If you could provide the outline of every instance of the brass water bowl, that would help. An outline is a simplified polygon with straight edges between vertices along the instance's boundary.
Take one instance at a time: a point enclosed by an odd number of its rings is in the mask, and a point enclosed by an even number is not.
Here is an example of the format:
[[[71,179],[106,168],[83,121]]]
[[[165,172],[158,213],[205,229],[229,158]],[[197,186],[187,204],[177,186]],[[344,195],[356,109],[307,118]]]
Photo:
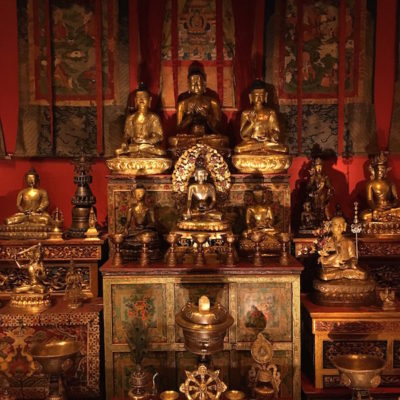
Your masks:
[[[168,390],[160,393],[160,399],[163,400],[177,400],[179,397],[179,393],[176,391],[172,390]]]
[[[76,358],[80,351],[81,345],[79,341],[68,341],[60,340],[47,343],[37,343],[32,346],[31,350],[31,354],[34,360],[40,363],[43,369],[43,372],[50,375],[50,381],[52,376],[58,377],[58,383],[56,388],[50,387],[50,394],[48,398],[55,400],[62,400],[66,399],[65,394],[65,390],[62,377],[63,373],[69,370],[73,366],[75,358]]]
[[[223,341],[227,331],[234,321],[232,317],[222,305],[218,303],[211,307],[209,299],[205,296],[199,298],[199,305],[188,302],[176,316],[176,322],[183,330],[185,346],[190,352],[203,356],[212,354],[223,349]]]
[[[223,396],[225,400],[245,400],[246,398],[246,396],[244,392],[239,390],[229,390],[224,393]]]
[[[379,386],[381,379],[380,374],[385,367],[387,362],[376,356],[370,355],[348,354],[350,355],[340,355],[333,358],[332,363],[339,371],[341,379],[341,383],[350,388],[356,390],[367,390]]]

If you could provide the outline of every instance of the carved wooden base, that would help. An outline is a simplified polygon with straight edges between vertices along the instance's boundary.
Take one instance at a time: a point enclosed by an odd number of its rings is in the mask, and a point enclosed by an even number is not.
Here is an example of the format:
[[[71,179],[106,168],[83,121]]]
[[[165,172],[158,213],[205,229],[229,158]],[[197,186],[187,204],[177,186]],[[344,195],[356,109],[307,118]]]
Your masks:
[[[393,311],[384,311],[375,306],[343,307],[331,307],[315,305],[308,296],[302,295],[302,369],[307,375],[316,389],[336,388],[341,386],[337,369],[332,365],[331,358],[337,355],[353,353],[358,354],[369,354],[378,356],[386,360],[388,364],[382,374],[382,387],[395,388],[400,392],[400,307]]]
[[[313,282],[314,291],[312,295],[313,297],[313,301],[317,304],[328,306],[352,306],[369,305],[374,303],[376,299],[375,294],[375,282],[372,280],[355,280],[343,279],[331,281],[323,281],[319,279],[315,279]]]

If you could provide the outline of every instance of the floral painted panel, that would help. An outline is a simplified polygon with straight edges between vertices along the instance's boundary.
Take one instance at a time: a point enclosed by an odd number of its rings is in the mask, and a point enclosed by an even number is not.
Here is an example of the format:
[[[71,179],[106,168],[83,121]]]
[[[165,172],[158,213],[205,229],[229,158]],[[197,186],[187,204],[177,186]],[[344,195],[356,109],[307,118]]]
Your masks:
[[[141,318],[149,328],[149,341],[156,343],[167,343],[166,296],[166,287],[162,284],[137,284],[133,285],[121,284],[116,284],[112,286],[112,310],[113,332],[113,343],[117,344],[126,343],[125,323],[132,318],[137,317]]]

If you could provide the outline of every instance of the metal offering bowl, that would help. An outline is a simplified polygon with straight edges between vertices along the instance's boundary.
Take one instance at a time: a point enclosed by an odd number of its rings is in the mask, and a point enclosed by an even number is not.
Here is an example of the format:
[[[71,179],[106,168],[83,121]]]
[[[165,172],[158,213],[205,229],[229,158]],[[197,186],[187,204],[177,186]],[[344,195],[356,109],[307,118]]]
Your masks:
[[[377,387],[381,382],[380,374],[385,367],[386,363],[385,361],[376,356],[366,355],[348,354],[350,355],[340,355],[333,358],[332,361],[333,365],[339,370],[341,378],[341,382],[348,387],[355,390],[366,390]]]
[[[75,358],[80,351],[81,344],[76,341],[55,341],[57,342],[45,343],[38,343],[33,345],[31,349],[31,354],[35,361],[38,361],[42,366],[45,373],[53,375],[60,375],[63,370],[63,365],[66,360]]]

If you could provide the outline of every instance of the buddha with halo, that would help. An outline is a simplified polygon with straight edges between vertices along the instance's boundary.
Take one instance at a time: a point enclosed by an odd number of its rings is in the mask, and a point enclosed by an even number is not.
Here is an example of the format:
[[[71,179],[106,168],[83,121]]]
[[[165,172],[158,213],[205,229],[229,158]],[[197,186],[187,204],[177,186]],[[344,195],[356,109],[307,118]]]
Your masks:
[[[371,177],[366,186],[366,197],[369,208],[361,213],[361,219],[363,222],[363,234],[382,235],[400,235],[400,203],[395,184],[386,177],[389,170],[387,157],[385,153],[381,152],[372,159],[370,165]]]
[[[166,157],[166,152],[162,149],[161,144],[163,140],[163,132],[160,119],[158,115],[150,111],[151,97],[145,85],[141,83],[135,93],[135,105],[136,111],[126,118],[124,132],[124,140],[120,147],[115,152],[116,157],[107,161],[107,165],[113,173],[123,174],[144,175],[159,174],[164,172],[171,167],[172,163],[170,159]]]
[[[355,246],[353,240],[343,236],[347,225],[343,217],[336,216],[331,219],[331,235],[323,242],[322,247],[318,252],[320,256],[318,262],[322,265],[313,284],[315,291],[314,295],[317,303],[327,305],[336,305],[340,304],[353,305],[367,304],[372,301],[374,296],[375,282],[370,278],[365,270],[358,266]]]
[[[189,68],[188,77],[188,91],[181,94],[178,99],[177,110],[177,135],[169,138],[169,143],[172,153],[177,157],[181,156],[182,152],[196,144],[206,144],[219,151],[222,155],[229,154],[229,138],[220,133],[222,116],[220,103],[217,99],[208,94],[205,79],[205,74],[199,66],[193,66]]]
[[[0,226],[0,238],[13,239],[45,239],[49,237],[54,226],[54,222],[47,210],[49,203],[48,195],[46,190],[39,187],[40,177],[33,167],[25,175],[25,179],[26,187],[19,192],[17,196],[17,204],[18,212],[5,219],[5,225]]]
[[[189,185],[187,195],[186,211],[183,215],[183,219],[177,223],[178,229],[193,231],[217,231],[226,230],[229,226],[227,222],[223,220],[222,213],[215,208],[217,198],[216,197],[216,190],[213,184],[207,182],[208,174],[207,170],[203,168],[196,168],[193,174],[195,182]]]
[[[251,108],[242,112],[241,120],[240,135],[243,141],[235,147],[232,160],[234,165],[240,172],[249,173],[260,173],[264,174],[285,172],[289,167],[291,162],[291,158],[288,154],[288,148],[284,144],[280,142],[280,131],[278,119],[276,112],[266,104],[267,100],[267,87],[264,81],[259,80],[255,80],[251,86],[249,96]]]

